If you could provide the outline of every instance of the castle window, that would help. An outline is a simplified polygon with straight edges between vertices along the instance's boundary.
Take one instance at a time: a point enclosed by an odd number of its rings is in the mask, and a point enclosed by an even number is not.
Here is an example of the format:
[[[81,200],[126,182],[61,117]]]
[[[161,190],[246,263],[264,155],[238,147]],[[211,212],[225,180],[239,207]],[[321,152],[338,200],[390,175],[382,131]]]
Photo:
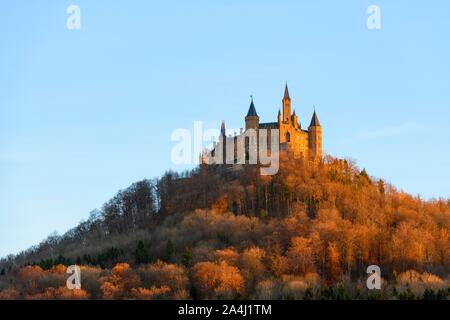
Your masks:
[[[287,132],[285,138],[286,138],[286,142],[290,142],[290,134],[291,133]]]
[[[250,140],[248,136],[246,136],[245,139],[245,161],[248,161],[249,159],[249,150]]]

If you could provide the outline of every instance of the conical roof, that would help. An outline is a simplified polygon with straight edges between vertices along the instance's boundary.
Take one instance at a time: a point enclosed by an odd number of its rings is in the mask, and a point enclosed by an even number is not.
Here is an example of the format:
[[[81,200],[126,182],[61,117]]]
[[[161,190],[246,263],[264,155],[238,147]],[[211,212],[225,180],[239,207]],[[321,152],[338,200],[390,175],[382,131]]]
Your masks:
[[[247,117],[252,116],[258,116],[254,105],[253,98],[252,98],[251,102],[247,115]]]
[[[314,112],[311,120],[310,127],[319,126],[320,126],[320,123],[317,115],[315,111]]]
[[[290,97],[288,88],[287,81],[285,87],[284,95],[283,99],[289,99],[290,101]]]

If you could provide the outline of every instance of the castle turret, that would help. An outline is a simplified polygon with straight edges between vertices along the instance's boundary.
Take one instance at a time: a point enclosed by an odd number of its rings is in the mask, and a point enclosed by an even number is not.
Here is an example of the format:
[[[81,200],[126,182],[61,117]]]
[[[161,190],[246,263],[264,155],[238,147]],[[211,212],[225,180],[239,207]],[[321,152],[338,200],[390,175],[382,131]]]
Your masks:
[[[291,114],[291,99],[290,97],[287,82],[285,86],[284,96],[282,101],[283,111],[283,121],[288,122],[290,122]]]
[[[251,102],[247,115],[245,118],[246,130],[251,129],[257,130],[259,126],[259,115],[258,117],[254,104],[253,99],[252,97]]]
[[[226,137],[225,121],[222,120],[221,124],[220,135],[222,137]]]
[[[300,126],[298,122],[298,115],[297,117],[296,113],[294,109],[292,116],[291,115],[292,125],[296,128],[300,128]]]
[[[218,146],[222,148],[221,152],[221,156],[219,153],[219,163],[224,163],[226,162],[226,158],[227,138],[226,134],[225,121],[222,121],[221,126],[219,141],[219,142]]]
[[[318,117],[315,111],[314,111],[310,125],[308,129],[309,132],[308,137],[309,155],[314,158],[318,159],[322,157],[322,128],[319,121]]]

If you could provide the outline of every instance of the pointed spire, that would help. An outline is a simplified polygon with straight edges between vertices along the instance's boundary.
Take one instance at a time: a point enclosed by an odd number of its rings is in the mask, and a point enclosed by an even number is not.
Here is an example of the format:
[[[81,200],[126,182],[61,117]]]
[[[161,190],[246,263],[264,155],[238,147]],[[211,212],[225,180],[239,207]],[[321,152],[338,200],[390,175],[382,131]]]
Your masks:
[[[226,134],[225,125],[225,121],[222,120],[221,127],[221,131],[220,129],[221,135],[221,136],[225,136]]]
[[[290,100],[290,97],[288,87],[287,80],[286,82],[284,94],[284,98],[282,99],[286,99]]]
[[[319,127],[320,125],[320,123],[317,115],[315,109],[311,120],[310,127],[315,127],[315,126]]]
[[[253,96],[251,96],[251,102],[248,112],[247,117],[252,116],[258,116],[255,108],[253,100]]]
[[[296,113],[294,108],[293,115],[294,116],[296,116]]]

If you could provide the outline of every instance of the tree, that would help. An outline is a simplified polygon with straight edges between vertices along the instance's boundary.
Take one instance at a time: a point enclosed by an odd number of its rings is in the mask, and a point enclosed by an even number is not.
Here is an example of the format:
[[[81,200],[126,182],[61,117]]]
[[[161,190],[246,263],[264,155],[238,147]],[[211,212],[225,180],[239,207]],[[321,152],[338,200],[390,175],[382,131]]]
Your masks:
[[[262,248],[256,247],[250,247],[244,251],[241,255],[240,260],[241,272],[244,277],[247,289],[251,290],[255,287],[257,282],[263,279],[266,268],[262,260],[266,252]]]
[[[219,262],[223,261],[227,263],[228,265],[237,266],[239,258],[239,254],[235,248],[233,247],[228,247],[223,249],[217,250],[214,253],[215,256],[217,261]]]
[[[186,247],[185,248],[183,252],[182,259],[182,265],[186,267],[187,268],[191,267],[193,258],[192,251],[190,248]]]
[[[149,261],[149,255],[147,251],[143,242],[143,241],[140,240],[137,245],[137,247],[135,251],[135,263],[137,264],[148,263]]]
[[[287,256],[289,263],[289,267],[292,273],[303,274],[316,271],[315,264],[315,260],[312,243],[311,239],[303,237],[296,237],[292,239],[292,244],[288,251]]]
[[[1,291],[0,292],[0,301],[3,300],[15,300],[19,298],[20,297],[20,293],[17,289],[13,288],[8,288]]]
[[[175,251],[174,246],[171,240],[169,240],[171,239],[167,240],[166,244],[166,248],[165,252],[167,260],[168,259],[170,259],[174,252]]]
[[[167,286],[164,286],[160,287],[153,287],[149,289],[145,288],[133,288],[131,291],[131,295],[134,299],[143,300],[169,299],[172,290]]]
[[[178,265],[166,263],[159,260],[152,264],[143,265],[138,269],[138,273],[142,282],[142,286],[148,288],[157,287],[155,288],[160,288],[165,286],[171,288],[171,295],[182,296],[187,295],[187,291],[189,283],[189,280],[186,273],[186,270],[182,267]]]
[[[116,247],[111,247],[102,252],[97,256],[96,263],[103,267],[103,268],[110,267],[117,263],[119,259],[123,254],[123,250]]]
[[[327,279],[330,284],[335,283],[341,273],[340,262],[340,255],[336,242],[331,242],[328,244],[327,251]]]
[[[307,289],[305,291],[303,298],[303,300],[312,300],[314,296],[313,291],[311,287],[307,287]]]
[[[130,291],[134,288],[140,287],[141,283],[140,279],[130,267],[130,265],[126,263],[118,263],[112,270],[112,275],[103,279],[105,280],[101,286],[102,293],[105,299],[123,299],[130,296]]]
[[[262,209],[260,212],[260,218],[263,219],[267,218],[269,214],[267,210],[266,209]]]
[[[368,174],[365,169],[364,167],[363,169],[360,173],[359,175],[360,177],[365,179],[368,182],[370,182],[370,178]]]
[[[213,204],[212,208],[212,212],[213,211],[219,214],[223,214],[223,213],[227,212],[228,208],[228,198],[225,196],[224,196],[220,198]]]
[[[267,255],[266,253],[266,257],[268,268],[272,274],[276,277],[280,277],[284,274],[288,272],[289,266],[288,259],[283,255],[282,255],[280,247],[277,244]]]
[[[211,299],[215,299],[219,298],[226,299],[234,299],[243,294],[244,289],[243,278],[240,272],[236,267],[230,266],[225,262],[218,263],[218,264],[210,262],[200,262],[195,265],[192,272],[193,284],[200,294],[202,298]]]

